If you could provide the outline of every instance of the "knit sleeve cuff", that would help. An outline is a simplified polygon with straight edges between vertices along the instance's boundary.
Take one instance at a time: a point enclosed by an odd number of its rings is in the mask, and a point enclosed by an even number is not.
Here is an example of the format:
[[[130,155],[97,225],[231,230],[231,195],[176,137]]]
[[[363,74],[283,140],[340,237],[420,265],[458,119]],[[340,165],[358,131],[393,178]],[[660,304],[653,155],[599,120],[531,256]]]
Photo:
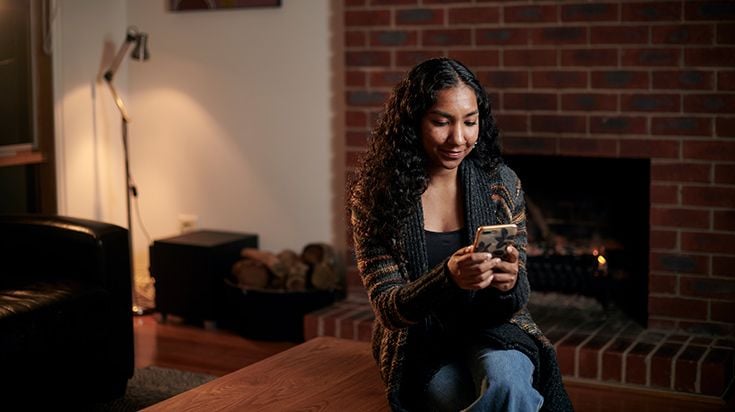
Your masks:
[[[498,299],[505,308],[506,306],[511,314],[522,308],[527,304],[530,293],[530,286],[527,279],[525,268],[521,267],[518,274],[517,281],[513,288],[505,292],[498,291]]]
[[[425,274],[409,284],[401,291],[400,300],[406,316],[416,321],[420,320],[430,309],[440,302],[450,298],[460,291],[459,287],[451,280],[447,266],[448,258]]]

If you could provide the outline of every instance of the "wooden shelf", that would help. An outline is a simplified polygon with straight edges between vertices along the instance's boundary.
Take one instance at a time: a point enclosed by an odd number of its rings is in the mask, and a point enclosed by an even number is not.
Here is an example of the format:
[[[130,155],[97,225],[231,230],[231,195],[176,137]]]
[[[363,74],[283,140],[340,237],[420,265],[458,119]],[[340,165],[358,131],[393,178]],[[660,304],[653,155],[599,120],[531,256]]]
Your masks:
[[[37,164],[44,162],[45,156],[41,152],[29,150],[22,150],[11,153],[0,153],[0,167],[11,166]]]

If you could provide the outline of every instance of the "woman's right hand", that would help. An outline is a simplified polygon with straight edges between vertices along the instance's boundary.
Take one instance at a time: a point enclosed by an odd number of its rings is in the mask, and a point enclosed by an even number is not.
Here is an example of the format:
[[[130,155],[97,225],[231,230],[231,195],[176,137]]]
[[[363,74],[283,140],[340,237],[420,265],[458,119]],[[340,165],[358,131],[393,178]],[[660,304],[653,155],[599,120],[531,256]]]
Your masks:
[[[468,246],[460,249],[451,256],[447,263],[448,269],[453,280],[460,288],[470,290],[479,290],[488,287],[492,282],[494,276],[492,269],[500,262],[500,258],[493,258],[490,253],[475,253],[472,246]]]

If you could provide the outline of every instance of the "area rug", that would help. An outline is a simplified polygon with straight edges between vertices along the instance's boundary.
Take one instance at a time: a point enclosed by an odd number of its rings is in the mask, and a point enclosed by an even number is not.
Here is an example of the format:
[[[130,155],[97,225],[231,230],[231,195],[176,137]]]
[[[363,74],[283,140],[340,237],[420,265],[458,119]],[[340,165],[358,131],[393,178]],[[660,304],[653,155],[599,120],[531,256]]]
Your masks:
[[[124,397],[105,403],[96,404],[90,409],[97,411],[131,412],[140,410],[215,379],[215,376],[153,366],[149,366],[144,368],[136,369],[133,376],[128,382],[127,389]]]

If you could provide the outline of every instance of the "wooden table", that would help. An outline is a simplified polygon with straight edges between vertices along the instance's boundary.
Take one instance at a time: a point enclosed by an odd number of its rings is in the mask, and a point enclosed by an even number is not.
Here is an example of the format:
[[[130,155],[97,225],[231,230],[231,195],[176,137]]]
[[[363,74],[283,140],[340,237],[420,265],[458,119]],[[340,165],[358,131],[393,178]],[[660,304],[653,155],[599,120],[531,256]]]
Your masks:
[[[372,411],[389,411],[378,369],[372,357],[370,343],[327,337],[318,337],[227,375],[149,407],[145,411],[256,411],[345,411],[349,410]]]

